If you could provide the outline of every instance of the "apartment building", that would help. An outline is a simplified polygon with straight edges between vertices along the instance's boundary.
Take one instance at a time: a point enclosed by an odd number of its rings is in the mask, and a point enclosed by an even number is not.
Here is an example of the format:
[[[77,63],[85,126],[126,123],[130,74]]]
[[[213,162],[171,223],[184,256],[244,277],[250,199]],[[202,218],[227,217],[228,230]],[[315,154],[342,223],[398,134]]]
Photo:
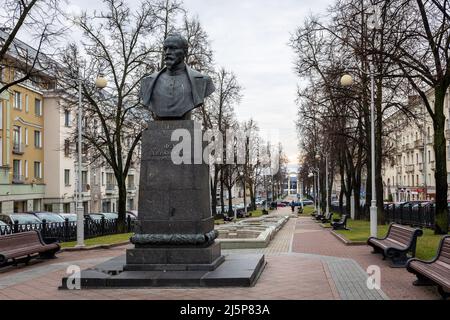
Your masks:
[[[76,203],[78,196],[78,152],[74,134],[74,130],[77,124],[77,108],[73,108],[74,104],[74,97],[59,89],[57,81],[49,69],[33,75],[29,80],[11,87],[0,95],[0,213],[39,211],[46,211],[62,213],[76,212]],[[91,164],[87,148],[83,147],[81,182],[83,207],[85,212],[117,212],[118,193],[116,180],[112,171],[103,165]],[[137,210],[139,170],[139,162],[134,162],[127,177],[127,210]],[[22,77],[21,70],[16,70],[3,61],[0,65],[0,86]],[[22,50],[33,53],[35,49],[16,39],[9,59],[17,59],[18,55],[14,55],[14,50]],[[0,40],[8,35],[0,30]],[[85,120],[85,127],[91,124]]]
[[[1,212],[6,213],[42,210],[43,200],[45,193],[44,142],[45,131],[44,126],[45,111],[44,92],[53,84],[50,76],[44,73],[17,85],[12,86],[0,96],[0,196]],[[0,76],[0,85],[5,81],[9,82],[22,77],[21,71],[2,66]]]
[[[384,189],[384,199],[394,201],[426,200],[435,198],[436,188],[434,172],[435,168],[435,158],[433,146],[433,135],[434,133],[432,121],[420,98],[413,96],[410,100],[410,110],[416,116],[413,118],[407,118],[404,113],[399,111],[389,117],[385,122],[385,128],[388,133],[388,137],[385,141],[389,144],[387,160],[383,164],[382,172]],[[450,152],[449,148],[450,136],[450,102],[449,93],[448,91],[445,98],[444,113],[446,117],[447,128],[445,132],[447,151],[447,168],[450,168]],[[431,89],[427,94],[431,106],[434,107],[434,93]],[[450,173],[447,178],[450,183]]]

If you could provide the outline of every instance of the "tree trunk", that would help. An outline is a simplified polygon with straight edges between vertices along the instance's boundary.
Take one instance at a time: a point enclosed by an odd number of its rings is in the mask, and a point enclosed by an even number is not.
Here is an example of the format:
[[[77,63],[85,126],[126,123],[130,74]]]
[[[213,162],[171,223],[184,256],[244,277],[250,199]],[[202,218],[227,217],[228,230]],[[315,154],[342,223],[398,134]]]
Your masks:
[[[217,196],[218,176],[218,167],[219,166],[215,165],[214,170],[214,175],[211,180],[211,204],[213,216],[215,216],[217,213]]]
[[[225,211],[224,192],[224,185],[223,174],[223,170],[221,170],[220,173],[220,183],[221,187],[220,191],[221,207],[221,212],[223,215]]]
[[[228,211],[229,213],[233,211],[232,204],[232,187],[227,187],[228,193]]]
[[[448,214],[447,195],[448,191],[447,178],[447,174],[446,143],[444,134],[445,126],[445,117],[443,112],[444,104],[445,90],[441,87],[435,87],[435,118],[433,122],[434,130],[435,170],[436,196],[435,234],[448,234]]]
[[[118,182],[119,199],[118,200],[118,218],[117,225],[118,233],[126,233],[127,231],[126,216],[126,207],[127,191],[125,181],[125,179],[121,180],[123,181]]]

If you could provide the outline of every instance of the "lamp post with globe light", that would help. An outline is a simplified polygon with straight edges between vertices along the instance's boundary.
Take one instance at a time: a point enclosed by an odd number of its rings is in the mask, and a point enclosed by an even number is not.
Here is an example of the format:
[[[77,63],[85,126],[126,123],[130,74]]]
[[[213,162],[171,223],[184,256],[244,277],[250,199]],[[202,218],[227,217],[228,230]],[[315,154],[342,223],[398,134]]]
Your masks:
[[[376,199],[375,176],[375,113],[374,108],[375,100],[374,96],[375,88],[375,80],[374,82],[375,73],[372,59],[369,63],[369,72],[360,69],[361,72],[370,76],[371,88],[371,102],[370,106],[371,122],[371,192],[370,221],[370,233],[372,237],[377,237],[377,210]],[[378,11],[378,7],[374,6],[373,11],[369,13],[368,28],[375,30],[379,28],[379,24],[378,19],[379,15]],[[348,87],[353,85],[354,81],[352,76],[348,74],[344,74],[341,78],[340,82],[343,87]]]
[[[82,86],[83,80],[80,75],[78,82],[78,93],[79,97],[78,110],[78,184],[77,186],[78,192],[76,208],[77,214],[77,243],[76,247],[84,247],[84,209],[82,195],[82,116],[83,111],[82,106]],[[105,88],[107,85],[107,81],[104,77],[100,75],[95,82],[96,88],[101,89]]]
[[[246,217],[248,213],[247,210],[246,197],[245,180],[245,174],[244,172],[240,172],[241,179],[242,179],[243,187],[243,191],[244,205],[245,215]]]

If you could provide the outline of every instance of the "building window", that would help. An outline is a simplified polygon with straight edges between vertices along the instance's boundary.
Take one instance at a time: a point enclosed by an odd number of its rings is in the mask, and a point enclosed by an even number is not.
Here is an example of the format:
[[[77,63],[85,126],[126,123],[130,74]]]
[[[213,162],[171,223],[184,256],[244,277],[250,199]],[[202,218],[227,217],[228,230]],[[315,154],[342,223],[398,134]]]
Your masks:
[[[28,160],[25,160],[24,163],[25,178],[28,178]]]
[[[65,169],[64,172],[64,180],[65,186],[69,186],[70,184],[70,169]]]
[[[25,110],[27,114],[29,111],[29,96],[27,95],[25,95]]]
[[[23,181],[23,179],[21,176],[22,172],[21,165],[21,160],[13,160],[13,180],[16,181]]]
[[[20,92],[14,91],[14,108],[17,109],[22,110],[22,96]]]
[[[64,213],[71,213],[70,210],[70,203],[64,203],[63,206]]]
[[[38,116],[42,116],[42,104],[40,99],[35,99],[35,115]]]
[[[35,161],[34,164],[34,177],[37,179],[41,179],[42,177],[41,162],[39,162]]]
[[[29,146],[28,145],[28,128],[25,128],[25,145]]]
[[[69,110],[65,110],[64,113],[64,123],[66,127],[70,127],[71,125],[70,112]]]
[[[36,130],[34,131],[35,143],[35,147],[38,148],[42,148],[42,145],[41,132]]]
[[[430,150],[428,150],[428,163],[432,162],[431,161],[431,157]]]
[[[65,157],[69,157],[70,151],[70,141],[69,139],[65,139],[64,144],[64,153]]]
[[[105,173],[103,172],[101,172],[101,182],[102,186],[105,186]]]

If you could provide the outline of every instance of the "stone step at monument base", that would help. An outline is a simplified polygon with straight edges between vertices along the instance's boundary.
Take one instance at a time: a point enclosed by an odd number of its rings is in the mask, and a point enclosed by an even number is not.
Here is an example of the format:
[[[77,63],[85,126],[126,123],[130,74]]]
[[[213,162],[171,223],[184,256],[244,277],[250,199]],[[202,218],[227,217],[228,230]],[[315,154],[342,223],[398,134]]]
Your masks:
[[[225,258],[224,256],[220,256],[210,263],[206,264],[129,264],[129,263],[124,266],[124,271],[213,271],[218,267],[224,262]]]
[[[123,256],[115,258],[93,267],[82,271],[78,274],[70,277],[66,277],[62,279],[62,286],[58,289],[67,289],[68,282],[72,283],[74,278],[80,276],[81,289],[143,288],[164,287],[249,287],[254,285],[265,267],[266,262],[263,254],[233,254],[225,256],[225,260],[213,271],[204,270],[192,271],[125,271],[124,268],[126,258]]]

